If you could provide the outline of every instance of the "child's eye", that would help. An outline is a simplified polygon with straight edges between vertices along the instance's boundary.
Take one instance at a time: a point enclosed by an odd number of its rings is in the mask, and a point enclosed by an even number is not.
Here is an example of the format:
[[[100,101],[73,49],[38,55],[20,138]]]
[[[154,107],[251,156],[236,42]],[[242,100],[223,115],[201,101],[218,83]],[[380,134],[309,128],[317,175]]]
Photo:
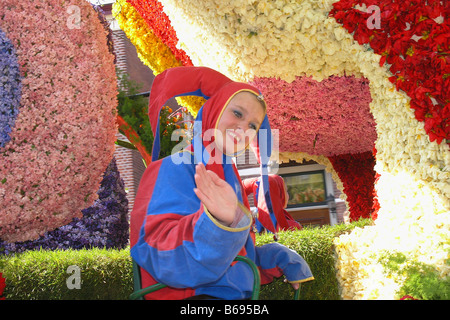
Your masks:
[[[239,111],[235,110],[233,111],[234,115],[238,118],[241,118],[242,117],[242,113]]]
[[[249,128],[256,131],[257,130],[257,126],[255,124],[251,123],[249,124]]]

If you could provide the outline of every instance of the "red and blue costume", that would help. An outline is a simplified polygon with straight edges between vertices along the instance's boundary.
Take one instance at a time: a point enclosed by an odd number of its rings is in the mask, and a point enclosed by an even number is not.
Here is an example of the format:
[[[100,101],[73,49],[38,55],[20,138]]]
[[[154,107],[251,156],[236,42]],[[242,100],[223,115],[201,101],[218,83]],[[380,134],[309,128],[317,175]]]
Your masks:
[[[160,282],[169,286],[145,297],[149,299],[183,299],[198,295],[206,295],[224,299],[245,299],[251,296],[253,277],[251,270],[245,263],[233,261],[237,255],[246,256],[254,261],[260,270],[262,284],[267,283],[284,274],[289,282],[301,282],[314,279],[305,260],[295,252],[277,243],[256,247],[254,235],[251,230],[252,218],[241,180],[235,166],[229,156],[215,153],[212,143],[214,139],[202,140],[202,134],[211,129],[215,129],[222,113],[231,98],[240,91],[249,91],[258,96],[260,92],[251,85],[232,81],[223,75],[211,69],[203,67],[178,67],[167,70],[156,77],[151,90],[149,105],[149,116],[155,137],[152,156],[153,160],[147,168],[141,180],[130,221],[131,229],[130,236],[131,256],[141,268],[142,288]],[[159,153],[159,110],[172,96],[195,95],[206,97],[207,101],[199,111],[194,127],[194,136],[192,145],[187,149],[168,157],[157,160]],[[224,226],[211,215],[192,190],[196,187],[194,179],[195,165],[203,161],[207,170],[211,170],[233,187],[237,196],[242,217],[231,227]],[[259,136],[257,141],[260,155],[261,169],[266,178],[263,182],[264,190],[268,191],[267,164],[270,154],[270,133],[264,136]],[[266,116],[260,129],[270,129]],[[271,194],[267,192],[268,202]],[[222,157],[221,161],[217,161],[217,157]]]
[[[261,178],[252,178],[242,181],[247,195],[253,194],[258,212],[258,217],[255,222],[255,225],[258,232],[268,231],[276,235],[279,231],[286,230],[301,230],[302,227],[285,209],[287,202],[285,184],[283,178],[278,175],[272,174],[268,176],[270,197],[270,202],[268,207],[262,193],[260,195],[260,186]]]

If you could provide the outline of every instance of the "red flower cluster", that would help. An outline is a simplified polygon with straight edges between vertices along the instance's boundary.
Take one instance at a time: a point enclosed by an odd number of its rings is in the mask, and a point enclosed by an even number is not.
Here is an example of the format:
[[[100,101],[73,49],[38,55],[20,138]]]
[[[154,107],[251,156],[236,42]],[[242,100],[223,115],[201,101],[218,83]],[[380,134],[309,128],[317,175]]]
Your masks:
[[[374,193],[375,173],[374,168],[375,162],[375,158],[371,152],[365,152],[363,153],[338,155],[329,157],[330,161],[342,182],[344,188],[343,192],[347,195],[347,200],[349,207],[351,221],[355,221],[361,218],[369,218],[376,219],[376,208],[374,205]]]
[[[6,286],[6,282],[5,277],[4,279],[1,272],[0,275],[0,300],[5,300],[5,297],[3,297],[3,293]]]
[[[415,111],[416,120],[425,122],[425,129],[431,140],[440,143],[445,139],[450,144],[450,48],[450,7],[446,1],[435,0],[421,1],[407,0],[403,1],[387,0],[342,0],[333,4],[334,9],[329,13],[350,32],[358,43],[370,45],[374,52],[382,56],[380,60],[380,65],[387,63],[392,74],[389,80],[396,85],[397,90],[403,90],[411,99],[411,106]],[[372,9],[364,12],[363,6]],[[357,10],[356,5],[362,6]]]
[[[178,38],[175,31],[172,26],[168,16],[164,13],[162,4],[156,0],[127,0],[138,12],[157,37],[160,38],[163,43],[167,45],[178,60],[185,66],[192,66],[193,64],[188,55],[182,50],[177,48]]]

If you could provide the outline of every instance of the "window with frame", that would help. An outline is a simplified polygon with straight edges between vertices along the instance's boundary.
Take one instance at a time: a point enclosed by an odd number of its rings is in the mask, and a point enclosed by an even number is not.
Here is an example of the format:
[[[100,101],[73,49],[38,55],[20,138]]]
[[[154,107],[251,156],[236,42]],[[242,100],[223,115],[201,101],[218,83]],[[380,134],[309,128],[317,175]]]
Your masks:
[[[313,206],[326,205],[327,189],[324,170],[318,170],[316,171],[311,171],[281,174],[280,174],[284,180],[289,196],[287,208],[291,208]]]

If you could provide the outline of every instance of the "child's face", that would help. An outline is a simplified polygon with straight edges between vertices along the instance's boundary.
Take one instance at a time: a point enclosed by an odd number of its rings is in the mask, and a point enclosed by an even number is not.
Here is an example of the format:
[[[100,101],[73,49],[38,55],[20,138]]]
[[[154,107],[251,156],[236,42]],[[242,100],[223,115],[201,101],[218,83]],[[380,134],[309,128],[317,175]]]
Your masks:
[[[243,151],[255,137],[258,130],[264,119],[265,113],[263,106],[257,99],[255,95],[249,92],[240,92],[233,97],[229,102],[219,120],[217,127],[218,132],[215,133],[217,147],[224,153],[228,155],[234,154]]]

